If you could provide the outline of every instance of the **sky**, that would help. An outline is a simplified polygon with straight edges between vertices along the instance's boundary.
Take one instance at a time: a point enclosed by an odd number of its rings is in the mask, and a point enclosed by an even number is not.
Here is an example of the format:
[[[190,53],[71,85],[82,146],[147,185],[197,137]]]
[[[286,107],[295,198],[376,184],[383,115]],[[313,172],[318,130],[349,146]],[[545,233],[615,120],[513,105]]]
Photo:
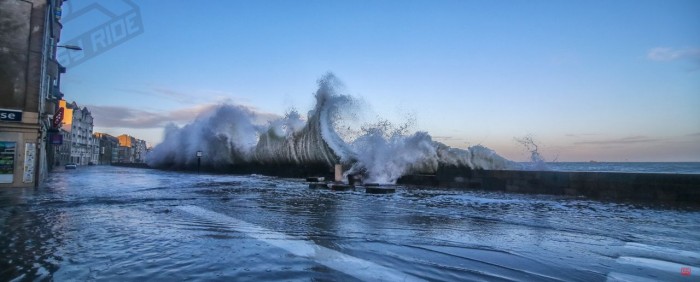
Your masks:
[[[344,84],[343,91],[365,102],[375,114],[398,124],[409,117],[416,119],[414,130],[429,132],[434,140],[459,148],[482,144],[511,160],[526,161],[530,154],[515,139],[531,135],[548,161],[700,161],[700,1],[426,1],[234,1],[218,0],[184,1],[72,0],[63,4],[61,44],[82,45],[83,51],[61,50],[57,58],[68,70],[60,84],[66,99],[90,108],[95,119],[95,130],[116,135],[125,133],[158,145],[165,123],[187,124],[199,114],[222,102],[242,105],[269,117],[279,116],[294,108],[304,113],[312,108],[317,79],[332,71]]]

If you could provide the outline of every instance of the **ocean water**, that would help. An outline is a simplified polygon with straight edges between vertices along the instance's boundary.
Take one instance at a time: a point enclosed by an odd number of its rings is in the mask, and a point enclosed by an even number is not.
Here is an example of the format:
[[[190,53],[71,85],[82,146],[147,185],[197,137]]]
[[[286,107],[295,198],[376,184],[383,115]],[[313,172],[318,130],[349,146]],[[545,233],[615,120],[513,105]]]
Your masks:
[[[546,167],[550,170],[555,171],[568,171],[591,172],[616,172],[639,173],[660,173],[683,174],[700,174],[700,162],[552,162],[546,163]]]
[[[60,170],[50,175],[42,189],[0,189],[0,281],[584,281],[698,281],[700,267],[700,209],[663,208],[638,204],[593,201],[586,198],[504,193],[492,191],[462,191],[437,187],[414,187],[396,186],[396,193],[383,195],[368,194],[360,190],[343,192],[309,188],[305,180],[249,175],[200,174],[107,166],[84,166],[74,170]],[[684,277],[683,269],[693,273]]]

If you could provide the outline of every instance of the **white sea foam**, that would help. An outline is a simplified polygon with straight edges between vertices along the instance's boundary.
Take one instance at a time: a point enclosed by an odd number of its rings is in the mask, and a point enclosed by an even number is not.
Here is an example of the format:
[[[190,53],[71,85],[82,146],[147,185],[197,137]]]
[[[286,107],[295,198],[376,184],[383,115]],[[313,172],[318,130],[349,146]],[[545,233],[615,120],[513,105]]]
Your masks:
[[[476,146],[465,149],[452,148],[436,141],[426,132],[409,133],[407,124],[396,127],[385,121],[363,126],[355,135],[349,136],[340,130],[362,109],[357,99],[339,92],[340,81],[330,72],[318,81],[319,86],[315,94],[316,104],[304,120],[297,111],[291,111],[281,118],[266,125],[253,124],[257,118],[255,113],[243,107],[231,105],[222,105],[209,112],[202,114],[191,123],[181,128],[170,124],[165,129],[164,141],[153,149],[147,157],[148,165],[159,167],[185,167],[197,164],[196,151],[203,151],[202,165],[214,167],[245,163],[284,165],[326,165],[343,164],[351,168],[347,173],[360,173],[364,175],[366,182],[393,183],[401,176],[411,173],[434,173],[440,165],[466,166],[475,169],[503,169],[515,167],[514,163],[498,155],[492,150],[482,146]]]

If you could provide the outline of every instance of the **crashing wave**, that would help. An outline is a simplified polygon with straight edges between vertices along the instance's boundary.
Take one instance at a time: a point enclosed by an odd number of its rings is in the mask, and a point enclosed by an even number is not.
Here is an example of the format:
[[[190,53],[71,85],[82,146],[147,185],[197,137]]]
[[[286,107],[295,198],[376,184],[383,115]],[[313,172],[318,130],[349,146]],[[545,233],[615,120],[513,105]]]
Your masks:
[[[357,102],[351,96],[338,93],[339,81],[330,72],[319,80],[315,106],[305,121],[297,111],[291,111],[283,117],[263,125],[253,123],[258,118],[256,113],[244,107],[231,105],[220,105],[210,112],[202,114],[191,123],[181,128],[174,125],[166,126],[163,142],[155,147],[147,156],[147,163],[154,167],[179,168],[190,167],[197,163],[196,151],[203,151],[202,164],[211,167],[252,164],[256,165],[297,166],[320,165],[329,167],[340,163],[350,168],[345,174],[363,174],[367,182],[380,183],[393,183],[403,175],[414,173],[435,173],[440,166],[446,165],[466,167],[474,169],[505,169],[514,167],[514,163],[498,155],[492,150],[482,146],[474,146],[467,149],[452,148],[436,141],[426,132],[407,133],[403,130],[393,130],[383,122],[381,126],[371,126],[364,128],[360,134],[351,140],[344,140],[336,129],[344,120],[348,112],[356,108]]]

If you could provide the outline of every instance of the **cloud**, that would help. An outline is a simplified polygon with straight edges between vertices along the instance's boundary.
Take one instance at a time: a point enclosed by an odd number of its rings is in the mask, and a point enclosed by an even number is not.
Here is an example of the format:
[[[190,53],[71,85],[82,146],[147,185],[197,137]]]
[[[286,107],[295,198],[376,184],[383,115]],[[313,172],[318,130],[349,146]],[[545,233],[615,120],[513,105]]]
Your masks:
[[[112,89],[114,90],[130,94],[134,94],[144,96],[150,96],[168,100],[184,104],[201,103],[225,103],[246,104],[247,100],[246,98],[237,97],[233,97],[233,94],[229,92],[216,90],[198,90],[190,92],[185,92],[165,87],[154,87],[142,89],[117,87]]]
[[[665,62],[680,60],[689,61],[695,64],[700,68],[700,48],[690,48],[678,49],[663,47],[659,47],[653,48],[647,53],[647,58],[654,61]]]
[[[594,133],[586,133],[574,134],[568,133],[570,134],[565,134],[565,137],[574,138],[580,138],[588,136],[598,136],[602,134]]]
[[[114,90],[127,93],[145,95],[154,95],[153,93],[145,90],[136,89],[124,88],[113,88]]]
[[[114,90],[131,94],[151,96],[168,99],[176,102],[185,103],[190,103],[201,100],[197,96],[171,89],[159,87],[148,89],[119,88],[114,88]]]
[[[632,136],[628,137],[613,139],[602,140],[588,141],[575,142],[574,145],[624,145],[631,144],[650,143],[662,141],[662,139],[656,138],[652,138],[645,136]]]
[[[204,104],[192,107],[163,112],[147,111],[128,107],[116,106],[110,106],[88,105],[87,108],[91,111],[95,121],[95,126],[106,128],[134,128],[138,129],[157,128],[161,128],[170,123],[183,124],[193,121],[196,117],[202,113],[210,111],[220,104]],[[274,114],[262,112],[255,108],[238,105],[237,106],[245,108],[254,114],[254,122],[262,124],[280,117]]]
[[[457,138],[450,136],[432,136],[432,139],[437,140],[453,140],[457,139],[458,140],[462,140],[462,138]]]
[[[171,89],[163,88],[157,87],[159,88],[155,88],[152,90],[159,94],[166,97],[179,102],[186,102],[191,101],[197,97],[194,96],[186,93]]]

